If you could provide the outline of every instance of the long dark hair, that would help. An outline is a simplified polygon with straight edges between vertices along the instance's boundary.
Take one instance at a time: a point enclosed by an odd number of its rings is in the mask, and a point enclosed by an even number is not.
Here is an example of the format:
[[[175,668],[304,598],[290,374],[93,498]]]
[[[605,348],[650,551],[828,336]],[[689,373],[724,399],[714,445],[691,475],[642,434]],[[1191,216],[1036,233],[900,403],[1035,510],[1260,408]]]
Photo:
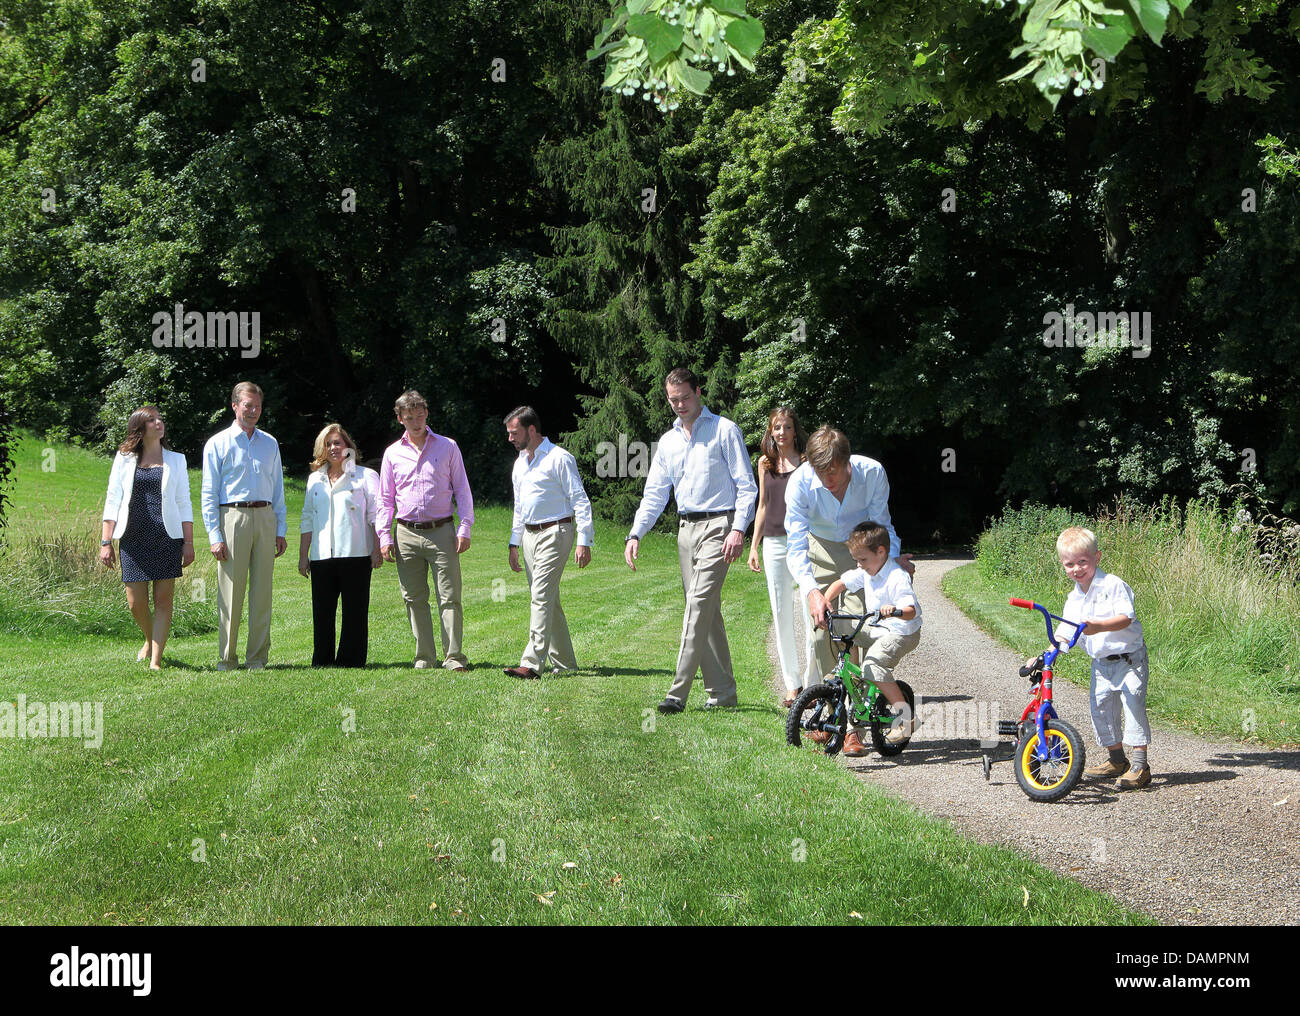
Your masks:
[[[143,441],[144,432],[153,415],[162,416],[161,412],[156,405],[146,405],[134,410],[129,419],[126,437],[119,446],[118,450],[122,455],[136,454]],[[165,449],[171,449],[165,434],[160,445]]]
[[[788,417],[794,429],[794,449],[800,461],[803,459],[808,437],[795,412],[791,407],[782,405],[777,407],[771,412],[766,430],[760,444],[761,458],[766,461],[768,469],[775,473],[779,460],[779,451],[773,433],[773,422],[779,415]]]

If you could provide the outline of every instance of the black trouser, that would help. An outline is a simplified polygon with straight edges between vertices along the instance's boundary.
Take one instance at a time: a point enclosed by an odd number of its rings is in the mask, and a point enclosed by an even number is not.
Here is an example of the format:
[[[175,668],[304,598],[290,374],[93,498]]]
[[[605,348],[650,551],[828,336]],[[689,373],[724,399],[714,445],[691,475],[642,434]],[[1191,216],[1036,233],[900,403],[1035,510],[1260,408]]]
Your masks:
[[[310,561],[314,644],[312,666],[364,667],[366,661],[368,641],[368,611],[373,567],[369,556]],[[342,602],[341,634],[336,654],[335,647],[335,617],[340,598]]]

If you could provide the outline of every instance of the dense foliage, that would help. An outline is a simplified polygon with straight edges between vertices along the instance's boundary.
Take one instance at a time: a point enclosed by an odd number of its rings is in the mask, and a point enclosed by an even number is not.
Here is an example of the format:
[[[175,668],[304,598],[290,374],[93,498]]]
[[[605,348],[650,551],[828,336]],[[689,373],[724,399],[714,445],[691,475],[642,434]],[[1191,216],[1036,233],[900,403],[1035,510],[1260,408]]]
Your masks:
[[[746,5],[765,35],[730,38],[753,68],[674,95],[666,115],[640,95],[601,89],[604,59],[587,59],[612,10],[604,0],[266,5],[245,0],[4,0],[0,44],[0,388],[18,426],[105,447],[118,440],[129,409],[146,400],[164,405],[174,444],[192,454],[224,419],[231,383],[246,376],[267,388],[267,424],[300,469],[324,420],[340,418],[372,457],[396,434],[391,400],[409,385],[431,400],[433,427],[462,441],[478,498],[505,499],[510,455],[500,422],[505,411],[531,401],[575,453],[602,512],[625,520],[641,488],[635,469],[598,469],[611,449],[654,440],[671,422],[660,387],[666,369],[684,362],[707,376],[706,404],[737,416],[755,447],[769,407],[788,400],[810,426],[833,421],[888,467],[905,541],[967,538],[1007,500],[1046,499],[1085,510],[1118,494],[1221,497],[1242,475],[1287,512],[1300,506],[1300,400],[1293,383],[1300,345],[1297,53],[1300,16],[1279,2],[1139,3],[1097,89],[1003,80],[1042,52],[1013,56],[1039,6],[943,0],[774,0]],[[156,348],[157,314],[183,310],[261,312],[260,350]],[[1045,346],[1050,320],[1136,312],[1137,336],[1111,327],[1109,344]],[[1158,41],[1138,13],[1164,7]],[[1132,348],[1149,313],[1150,349]],[[1121,5],[1083,4],[1095,21]],[[1045,28],[1039,46],[1070,46]]]

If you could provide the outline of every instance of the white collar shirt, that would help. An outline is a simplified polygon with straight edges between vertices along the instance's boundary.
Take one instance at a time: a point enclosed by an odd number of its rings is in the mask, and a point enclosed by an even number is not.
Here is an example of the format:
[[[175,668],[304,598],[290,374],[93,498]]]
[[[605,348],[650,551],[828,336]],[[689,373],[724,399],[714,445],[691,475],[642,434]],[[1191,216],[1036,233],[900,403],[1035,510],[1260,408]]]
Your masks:
[[[1061,615],[1069,621],[1076,622],[1103,620],[1121,615],[1129,616],[1132,620],[1130,625],[1120,630],[1084,636],[1080,640],[1089,656],[1097,658],[1134,652],[1143,647],[1144,641],[1141,624],[1136,617],[1133,589],[1117,576],[1097,569],[1086,593],[1077,584],[1068,595]],[[1063,649],[1074,631],[1072,627],[1062,626],[1058,631],[1057,638]]]
[[[848,592],[863,592],[866,612],[876,611],[888,603],[900,608],[914,606],[917,614],[909,621],[895,616],[879,621],[884,627],[900,635],[912,634],[920,629],[922,617],[921,606],[915,596],[909,575],[894,560],[888,559],[874,577],[861,568],[852,569],[840,577]]]
[[[878,462],[863,455],[850,455],[850,482],[841,501],[822,483],[808,461],[801,464],[787,485],[785,526],[787,538],[787,563],[805,599],[810,591],[818,587],[808,555],[809,533],[828,543],[845,543],[856,525],[866,521],[877,522],[886,528],[890,537],[889,558],[897,558],[901,552],[900,541],[893,527],[888,505],[890,489],[884,467]]]
[[[531,463],[527,448],[520,451],[512,469],[514,508],[510,544],[518,546],[521,542],[525,525],[550,522],[573,516],[577,529],[576,545],[591,547],[594,541],[593,513],[574,456],[544,437],[533,453]]]
[[[752,465],[740,428],[733,422],[702,407],[688,437],[680,417],[658,443],[630,534],[634,538],[641,538],[652,528],[667,505],[670,493],[675,497],[679,513],[734,511],[731,529],[744,533],[753,518],[758,493]]]

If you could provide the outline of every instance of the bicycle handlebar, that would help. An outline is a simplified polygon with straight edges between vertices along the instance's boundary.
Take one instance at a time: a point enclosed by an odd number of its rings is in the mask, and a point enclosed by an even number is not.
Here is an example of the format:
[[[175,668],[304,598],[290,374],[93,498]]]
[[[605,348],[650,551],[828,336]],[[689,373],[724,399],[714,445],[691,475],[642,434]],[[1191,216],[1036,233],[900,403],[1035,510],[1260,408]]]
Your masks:
[[[1046,608],[1032,601],[1019,598],[1010,598],[1010,605],[1017,607],[1036,610],[1043,614],[1047,632],[1047,640],[1052,647],[1043,654],[1045,667],[1050,669],[1057,655],[1061,652],[1055,640],[1051,621],[1054,619],[1075,628],[1074,634],[1066,646],[1067,649],[1073,648],[1081,636],[1085,622],[1072,622],[1058,615],[1051,614]]]
[[[835,611],[828,611],[826,617],[827,623],[826,630],[832,640],[839,639],[850,645],[861,631],[869,622],[874,626],[876,621],[880,620],[879,610],[865,614],[854,614]],[[851,635],[838,635],[833,632],[833,623],[838,620],[849,621],[858,621],[857,626]]]

